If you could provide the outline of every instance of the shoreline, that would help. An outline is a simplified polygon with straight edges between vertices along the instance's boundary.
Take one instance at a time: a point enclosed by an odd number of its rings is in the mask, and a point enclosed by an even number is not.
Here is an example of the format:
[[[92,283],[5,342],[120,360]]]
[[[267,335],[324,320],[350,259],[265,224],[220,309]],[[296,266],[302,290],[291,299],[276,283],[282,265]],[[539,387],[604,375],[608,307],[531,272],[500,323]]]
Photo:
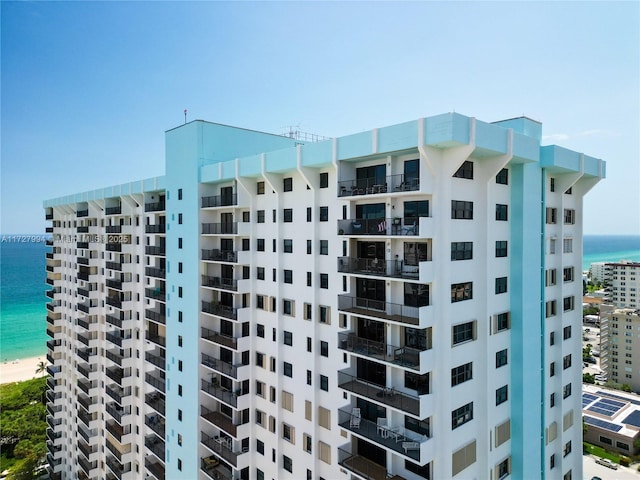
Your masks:
[[[44,354],[39,356],[24,358],[25,359],[7,360],[1,363],[0,364],[0,384],[19,382],[46,375],[46,372],[36,373],[36,371],[40,362],[44,362],[48,367],[49,363]]]

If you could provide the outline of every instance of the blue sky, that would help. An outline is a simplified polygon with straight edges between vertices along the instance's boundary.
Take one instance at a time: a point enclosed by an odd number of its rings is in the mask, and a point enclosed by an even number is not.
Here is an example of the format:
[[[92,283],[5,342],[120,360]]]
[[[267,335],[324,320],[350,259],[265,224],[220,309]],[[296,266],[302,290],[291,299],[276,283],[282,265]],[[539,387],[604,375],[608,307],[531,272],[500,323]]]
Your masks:
[[[588,234],[640,234],[640,2],[260,2],[1,2],[1,233],[44,232],[42,200],[164,173],[164,131],[183,123],[185,107],[191,120],[196,118],[274,133],[285,133],[289,125],[327,136],[339,136],[454,110],[489,122],[524,114],[543,123],[543,143],[554,143],[606,160],[608,178],[596,186],[585,199],[584,231]]]

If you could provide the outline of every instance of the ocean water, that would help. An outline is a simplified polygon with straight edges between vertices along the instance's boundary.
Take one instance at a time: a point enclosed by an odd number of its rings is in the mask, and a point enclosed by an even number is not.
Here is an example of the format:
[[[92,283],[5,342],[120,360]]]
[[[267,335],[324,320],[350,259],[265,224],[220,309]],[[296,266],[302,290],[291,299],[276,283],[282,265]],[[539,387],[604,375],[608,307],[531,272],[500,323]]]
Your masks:
[[[9,236],[0,235],[0,361],[12,360],[46,354],[46,342],[49,338],[46,334],[46,304],[49,299],[43,294],[49,287],[45,282],[45,253],[49,250],[43,242],[15,242],[1,241]],[[591,262],[627,260],[640,261],[640,236],[599,236],[589,235],[584,237],[583,246],[583,270],[587,270]]]

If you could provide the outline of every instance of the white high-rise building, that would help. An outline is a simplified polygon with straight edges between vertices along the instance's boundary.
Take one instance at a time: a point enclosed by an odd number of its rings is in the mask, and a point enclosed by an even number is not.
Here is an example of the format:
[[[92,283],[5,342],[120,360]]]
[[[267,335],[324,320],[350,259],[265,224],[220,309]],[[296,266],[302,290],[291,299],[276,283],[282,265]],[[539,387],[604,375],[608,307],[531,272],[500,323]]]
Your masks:
[[[621,260],[619,263],[605,263],[605,290],[606,294],[605,301],[619,308],[629,308],[636,309],[640,308],[640,262],[634,262],[625,260]]]
[[[541,124],[523,117],[492,123],[450,113],[315,143],[201,121],[192,122],[166,132],[166,176],[45,201],[54,236],[47,263],[49,306],[49,451],[51,478],[186,479],[320,479],[563,478],[581,478],[581,321],[582,197],[606,174],[603,161],[555,146],[541,146]]]

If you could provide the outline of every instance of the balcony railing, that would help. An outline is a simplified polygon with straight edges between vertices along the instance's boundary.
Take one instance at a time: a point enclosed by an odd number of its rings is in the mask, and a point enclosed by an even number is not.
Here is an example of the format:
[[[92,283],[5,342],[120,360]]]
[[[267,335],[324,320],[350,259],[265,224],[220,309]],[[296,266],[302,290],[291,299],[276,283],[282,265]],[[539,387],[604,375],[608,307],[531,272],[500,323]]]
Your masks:
[[[403,271],[403,262],[400,260],[390,260],[371,258],[338,257],[338,273],[348,273],[360,275],[366,275],[405,278],[416,278],[418,275],[417,265],[414,272]]]
[[[420,365],[420,350],[414,348],[391,345],[363,338],[352,332],[338,334],[338,348],[361,355],[369,357],[376,360],[388,362],[414,369],[419,369]],[[427,350],[431,348],[431,337],[427,338]]]
[[[162,224],[146,225],[145,226],[145,233],[150,234],[161,234],[166,232],[166,224]]]
[[[108,215],[114,215],[121,214],[122,210],[122,209],[121,205],[117,206],[111,207],[106,207],[105,210],[105,214]]]
[[[125,407],[120,406],[116,403],[111,402],[106,404],[106,409],[107,413],[113,417],[121,426],[122,424],[122,417],[126,416],[131,414],[131,406]]]
[[[165,403],[164,396],[159,393],[155,391],[145,395],[145,403],[151,407],[157,412],[163,415],[165,414],[165,410],[166,408]]]
[[[212,411],[201,405],[201,417],[203,418],[213,425],[221,429],[233,437],[236,437],[237,427],[231,419],[225,415],[218,411]]]
[[[121,480],[123,475],[131,470],[131,465],[129,462],[126,467],[121,464],[114,456],[108,455],[106,459],[106,463],[118,480]]]
[[[76,368],[78,372],[88,379],[89,379],[90,374],[94,372],[91,365],[87,364],[82,364],[78,363]]]
[[[372,400],[409,413],[417,416],[420,412],[420,406],[419,397],[400,392],[384,386],[363,380],[344,371],[338,371],[338,387],[342,389],[367,398]]]
[[[202,301],[202,312],[235,320],[237,319],[237,310],[236,308],[220,304],[214,302],[210,302]]]
[[[167,369],[166,368],[166,358],[155,354],[150,351],[149,351],[145,353],[145,359],[157,367],[162,369],[163,370]]]
[[[151,428],[161,439],[165,437],[165,419],[156,414],[149,414],[145,416],[145,424]]]
[[[107,358],[115,363],[120,366],[122,365],[122,362],[124,358],[119,352],[121,351],[119,350],[106,350],[105,353],[106,358]]]
[[[52,213],[49,213],[45,214],[45,220],[53,220],[54,216]]]
[[[117,423],[110,421],[105,422],[106,430],[110,433],[120,442],[121,442],[123,436],[127,435],[132,432],[130,430],[131,427],[129,426],[126,428],[122,426]]]
[[[131,319],[126,317],[129,316],[124,313],[124,311],[121,311],[115,314],[106,314],[105,318],[107,322],[120,328],[122,328],[123,322]]]
[[[202,223],[202,234],[206,235],[209,234],[238,234],[237,222],[227,222],[223,223]]]
[[[81,358],[87,362],[89,362],[90,357],[95,355],[94,349],[90,348],[85,348],[83,349],[77,349],[77,355]],[[88,338],[86,344],[88,345]]]
[[[107,279],[106,282],[107,287],[118,290],[122,290],[122,281],[118,279]]]
[[[160,462],[154,461],[149,457],[145,457],[145,466],[148,471],[158,480],[165,480],[165,467]]]
[[[337,222],[338,235],[371,236],[417,236],[419,233],[419,219],[418,217],[410,219],[404,219],[404,224],[401,218],[354,219],[339,219]]]
[[[145,212],[165,211],[166,206],[165,202],[153,202],[151,203],[146,203],[145,206]]]
[[[89,211],[88,209],[85,209],[81,210],[77,210],[76,213],[77,218],[88,217],[89,213]]]
[[[356,474],[359,478],[363,478],[367,480],[384,480],[390,478],[390,477],[385,466],[374,462],[368,458],[357,454],[353,454],[344,448],[338,447],[338,464],[345,468],[347,470]],[[397,475],[391,477],[395,480],[404,480],[404,477]]]
[[[78,449],[88,458],[89,457],[93,454],[97,452],[98,448],[97,446],[93,446],[93,447],[89,446],[88,444],[81,440],[78,440],[77,445]]]
[[[151,434],[145,437],[145,446],[150,450],[160,459],[164,461],[165,457],[165,444],[156,434]]]
[[[129,340],[132,338],[130,334],[122,337],[122,333],[118,330],[116,330],[112,332],[107,332],[105,336],[106,340],[120,347],[122,347],[123,340],[124,341]]]
[[[107,243],[105,248],[106,248],[107,251],[116,252],[121,252],[122,250],[122,243]]]
[[[132,452],[131,451],[131,447],[129,443],[124,450],[125,451],[120,451],[114,444],[110,442],[108,438],[106,440],[106,446],[109,451],[120,461],[122,461],[122,457],[127,454]]]
[[[339,311],[358,315],[374,317],[411,325],[418,325],[419,321],[419,307],[415,307],[372,299],[362,298],[343,294],[338,296],[338,307]]]
[[[208,249],[202,249],[202,261],[215,261],[235,263],[238,261],[237,257],[237,252],[230,250]]]
[[[122,264],[119,262],[110,261],[106,261],[105,264],[106,268],[112,270],[121,271],[122,269]]]
[[[237,394],[227,389],[222,387],[216,383],[211,383],[201,378],[201,389],[205,392],[222,401],[234,407],[237,407]]]
[[[153,375],[149,373],[145,373],[145,381],[163,393],[165,392],[165,380],[158,378]]]
[[[109,234],[120,233],[122,233],[122,226],[120,225],[107,225],[105,228],[105,232]]]
[[[148,255],[161,256],[165,256],[166,254],[166,246],[146,246],[145,249],[145,253]]]
[[[166,276],[166,270],[164,269],[153,267],[146,267],[145,269],[145,273],[146,275],[151,277],[164,279]]]
[[[131,395],[131,387],[123,388],[115,384],[110,384],[105,387],[105,392],[113,399],[118,403],[122,405],[122,399]]]
[[[382,194],[383,193],[414,191],[419,190],[419,179],[415,177],[406,177],[402,174],[397,174],[384,177],[374,177],[350,180],[342,181],[338,182],[338,197],[362,195]]]
[[[89,391],[93,388],[95,388],[95,386],[92,382],[86,381],[82,379],[78,379],[77,381],[77,385],[85,394],[89,395]]]
[[[79,304],[77,306],[77,309],[83,312],[88,314],[90,310],[91,306],[89,302],[85,303]]]
[[[216,207],[229,206],[233,206],[237,205],[237,194],[234,193],[230,195],[224,195],[210,196],[202,197],[202,203],[201,201],[202,208]]]
[[[217,455],[210,455],[212,456],[205,457],[201,459],[201,470],[204,471],[207,477],[212,480],[234,480],[234,477],[230,469],[224,467],[221,463]]]
[[[216,331],[201,327],[201,338],[202,338],[234,350],[237,349],[237,339],[234,337],[228,336]]]
[[[165,302],[166,298],[166,292],[164,289],[158,288],[146,288],[145,291],[145,297],[161,301]]]
[[[106,369],[106,376],[112,380],[119,384],[121,384],[124,377],[125,377],[125,370],[119,367],[111,367]]]
[[[231,278],[217,277],[202,275],[202,286],[206,287],[222,289],[222,290],[237,291],[237,280]]]
[[[149,309],[145,309],[145,318],[156,322],[161,324],[165,324],[166,322],[166,314],[164,310],[157,311],[155,310]]]
[[[233,378],[237,378],[237,369],[238,367],[234,365],[215,358],[206,354],[202,353],[201,356],[201,363],[205,366],[222,373]]]
[[[201,432],[201,442],[217,454],[230,463],[235,467],[237,464],[237,459],[238,453],[233,451],[232,450],[232,441],[229,437],[228,441],[221,437],[216,439],[208,435],[204,432]]]

